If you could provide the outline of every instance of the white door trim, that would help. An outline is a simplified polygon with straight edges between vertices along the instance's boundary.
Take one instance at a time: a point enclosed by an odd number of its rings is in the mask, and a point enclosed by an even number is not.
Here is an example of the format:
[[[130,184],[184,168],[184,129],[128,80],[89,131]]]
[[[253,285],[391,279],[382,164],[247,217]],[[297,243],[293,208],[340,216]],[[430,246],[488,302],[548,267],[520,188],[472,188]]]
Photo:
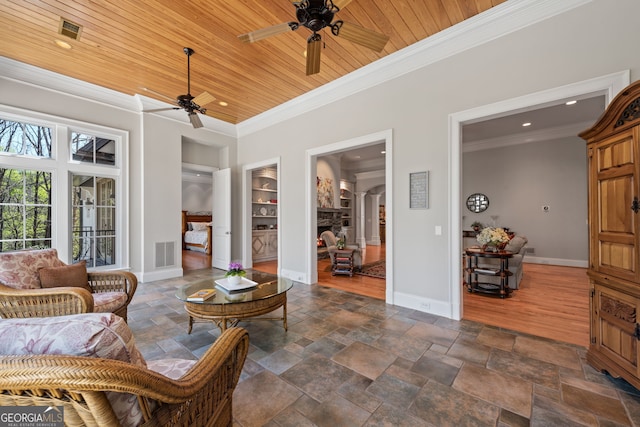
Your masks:
[[[462,319],[461,268],[461,234],[462,224],[461,220],[462,148],[462,134],[461,130],[463,125],[491,118],[499,117],[555,103],[564,99],[581,96],[587,94],[601,94],[605,95],[607,105],[623,89],[630,84],[630,70],[623,71],[527,95],[450,114],[449,119],[449,176],[448,185],[451,232],[450,237],[450,249],[451,269],[449,275],[451,302],[451,319],[458,320]]]
[[[306,175],[305,213],[306,221],[305,245],[307,254],[307,267],[305,275],[309,283],[316,283],[318,279],[317,266],[317,247],[316,243],[317,217],[316,183],[317,173],[316,165],[318,156],[330,154],[355,148],[385,142],[385,168],[386,204],[385,208],[387,221],[386,232],[386,303],[393,304],[393,223],[393,178],[392,159],[393,133],[392,128],[378,132],[342,141],[307,150],[305,159]]]
[[[242,166],[242,173],[242,264],[250,269],[253,265],[252,248],[252,175],[253,170],[275,166],[277,170],[277,189],[278,201],[282,200],[281,191],[281,174],[280,157],[270,159]],[[280,222],[281,216],[279,204],[278,208],[277,225],[277,232],[278,246],[277,255],[278,263],[277,272],[280,276],[281,260],[281,241],[281,226]]]

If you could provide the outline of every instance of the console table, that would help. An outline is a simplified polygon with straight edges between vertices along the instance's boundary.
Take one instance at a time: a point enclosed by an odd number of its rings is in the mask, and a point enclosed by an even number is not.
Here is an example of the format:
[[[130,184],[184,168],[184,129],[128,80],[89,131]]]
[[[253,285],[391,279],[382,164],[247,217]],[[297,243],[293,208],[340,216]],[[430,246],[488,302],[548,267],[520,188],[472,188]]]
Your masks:
[[[508,268],[508,260],[513,257],[513,253],[508,251],[503,250],[496,252],[483,251],[482,249],[466,249],[465,254],[467,259],[466,278],[465,284],[469,293],[475,292],[480,293],[497,295],[501,298],[508,297],[511,290],[508,285],[508,277],[512,275]],[[499,259],[499,266],[488,268],[478,266],[478,258],[490,258]],[[481,281],[483,276],[500,276],[500,284],[498,285]]]

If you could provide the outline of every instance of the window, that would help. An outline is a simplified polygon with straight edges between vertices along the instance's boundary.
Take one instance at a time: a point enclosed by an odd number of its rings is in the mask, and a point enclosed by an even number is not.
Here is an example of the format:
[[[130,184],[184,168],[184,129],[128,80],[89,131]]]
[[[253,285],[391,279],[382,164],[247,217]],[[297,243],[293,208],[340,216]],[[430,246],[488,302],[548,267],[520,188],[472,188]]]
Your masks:
[[[126,163],[128,136],[126,132],[7,107],[2,107],[0,114],[0,252],[33,248],[55,247],[63,261],[70,263],[86,260],[89,268],[127,268],[129,264],[127,242],[128,226],[126,221],[127,197],[126,170],[121,169]]]
[[[0,150],[5,153],[16,154],[25,156],[51,158],[52,136],[52,129],[48,127],[8,120],[0,119]]]
[[[73,132],[71,138],[71,151],[73,160],[89,163],[115,165],[115,141],[111,139],[98,137],[77,132]]]
[[[1,233],[0,248],[2,252],[15,250],[51,247],[51,217],[52,213],[51,198],[51,173],[39,171],[30,171],[0,168],[0,227]]]
[[[83,260],[87,261],[87,267],[97,267],[115,264],[115,243],[116,239],[114,179],[104,177],[80,175],[73,174],[71,178],[73,199],[72,205],[72,257],[74,263]]]

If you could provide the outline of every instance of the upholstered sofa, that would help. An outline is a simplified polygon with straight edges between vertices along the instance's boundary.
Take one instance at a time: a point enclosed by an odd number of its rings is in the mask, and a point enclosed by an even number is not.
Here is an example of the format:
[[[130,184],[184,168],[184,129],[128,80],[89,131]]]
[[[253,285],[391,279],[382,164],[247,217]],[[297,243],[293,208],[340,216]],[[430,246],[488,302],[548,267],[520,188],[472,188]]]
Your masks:
[[[513,257],[508,260],[509,271],[513,274],[508,278],[508,284],[511,289],[518,289],[523,276],[523,261],[525,254],[528,240],[525,236],[519,235],[515,235],[509,242],[504,249],[514,253]],[[500,260],[492,258],[482,258],[478,257],[478,267],[485,268],[495,269],[499,267]],[[492,283],[498,285],[500,284],[500,277],[496,276],[483,276],[482,280],[485,282]]]
[[[337,249],[337,239],[332,231],[327,230],[321,233],[320,238],[324,241],[331,259],[331,263],[334,264],[334,256]],[[360,247],[357,245],[346,245],[345,248],[354,250],[353,259],[353,263],[355,268],[360,269],[362,266],[362,253]]]
[[[0,253],[0,318],[45,317],[94,312],[114,313],[127,320],[127,308],[137,288],[137,277],[130,272],[120,271],[87,272],[85,263],[67,265],[59,259],[56,248]]]
[[[146,361],[137,348],[131,331],[122,318],[111,313],[89,313],[45,318],[10,319],[0,320],[0,406],[37,406],[53,408],[58,415],[62,406],[65,426],[232,426],[232,395],[238,381],[247,354],[249,341],[247,332],[241,328],[230,328],[221,334],[198,361],[177,359]]]

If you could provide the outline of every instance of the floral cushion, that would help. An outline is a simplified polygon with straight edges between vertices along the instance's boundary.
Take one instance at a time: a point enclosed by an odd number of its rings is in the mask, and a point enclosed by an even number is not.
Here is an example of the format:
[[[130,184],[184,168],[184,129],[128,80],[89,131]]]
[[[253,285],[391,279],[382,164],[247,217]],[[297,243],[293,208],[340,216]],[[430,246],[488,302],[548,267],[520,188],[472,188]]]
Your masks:
[[[20,251],[0,253],[0,282],[6,286],[16,289],[39,289],[41,286],[38,269],[49,267],[57,267],[66,265],[58,258],[57,249],[43,249],[39,250]]]
[[[94,302],[94,312],[99,313],[110,313],[115,311],[119,309],[124,306],[127,300],[128,295],[124,292],[100,292],[92,294]]]
[[[0,355],[60,354],[111,359],[119,360],[146,367],[146,362],[136,347],[133,335],[123,319],[114,314],[90,313],[46,318],[8,319],[0,321]],[[143,420],[142,413],[135,395],[107,391],[106,395],[122,425],[131,426],[139,425]]]

